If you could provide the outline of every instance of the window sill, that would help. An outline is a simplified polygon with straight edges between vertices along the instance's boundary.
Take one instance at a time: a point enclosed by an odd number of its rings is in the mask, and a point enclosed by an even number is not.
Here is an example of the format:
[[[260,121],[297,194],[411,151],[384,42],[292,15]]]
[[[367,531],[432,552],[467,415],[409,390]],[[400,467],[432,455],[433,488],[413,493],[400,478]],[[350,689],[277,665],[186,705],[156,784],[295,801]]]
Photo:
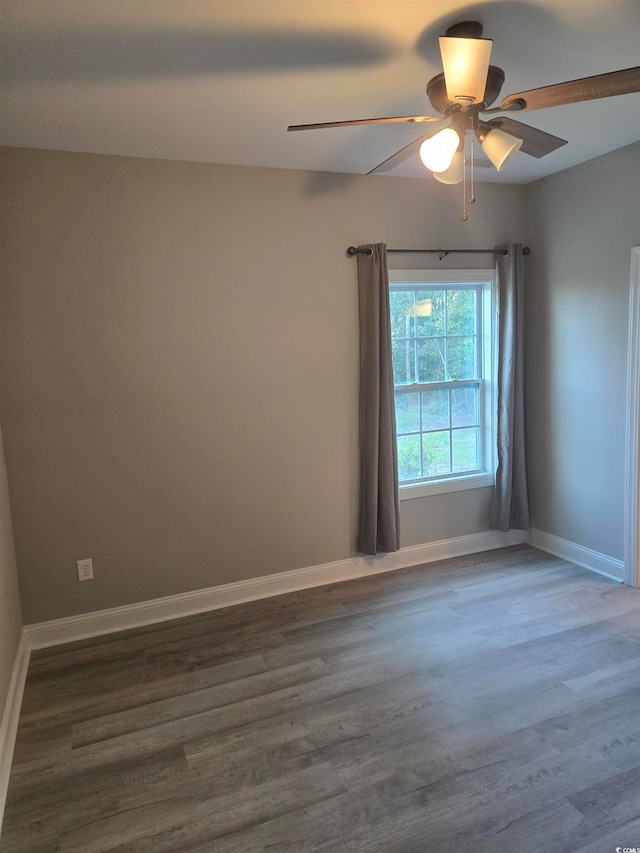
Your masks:
[[[494,486],[495,480],[493,476],[485,473],[475,475],[449,479],[436,482],[416,484],[412,485],[400,486],[399,491],[399,498],[401,501],[430,496],[440,494],[486,487]]]

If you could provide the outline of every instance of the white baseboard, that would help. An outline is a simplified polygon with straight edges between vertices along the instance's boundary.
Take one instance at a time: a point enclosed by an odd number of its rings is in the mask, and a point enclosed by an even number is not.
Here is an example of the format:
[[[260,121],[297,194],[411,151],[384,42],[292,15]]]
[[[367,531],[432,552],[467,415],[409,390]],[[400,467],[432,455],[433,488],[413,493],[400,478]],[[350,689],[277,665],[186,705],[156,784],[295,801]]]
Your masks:
[[[533,546],[581,566],[615,581],[623,583],[624,579],[624,562],[577,544],[545,532],[532,528],[527,535],[527,541]]]
[[[376,557],[355,557],[330,563],[299,569],[104,610],[25,626],[30,648],[42,648],[196,614],[263,598],[396,570],[457,556],[523,543],[526,537],[522,531],[503,532],[487,531],[482,533],[403,548],[397,552]]]
[[[30,656],[30,648],[26,633],[23,629],[16,654],[0,728],[0,831],[1,831],[12,762],[22,701]]]

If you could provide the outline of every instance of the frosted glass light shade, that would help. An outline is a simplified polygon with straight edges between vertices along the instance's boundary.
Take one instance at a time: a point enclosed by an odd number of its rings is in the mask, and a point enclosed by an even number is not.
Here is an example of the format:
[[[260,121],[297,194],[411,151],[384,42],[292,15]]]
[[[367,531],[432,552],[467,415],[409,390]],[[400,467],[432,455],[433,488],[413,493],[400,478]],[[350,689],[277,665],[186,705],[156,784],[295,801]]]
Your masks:
[[[424,165],[430,170],[434,172],[444,172],[450,167],[460,141],[460,137],[456,131],[449,127],[442,130],[433,136],[425,140],[420,147],[419,155]]]
[[[465,38],[442,36],[439,41],[447,93],[450,100],[454,102],[458,99],[469,100],[474,103],[479,103],[483,101],[486,86],[492,43],[491,39]]]
[[[464,168],[464,151],[456,151],[451,164],[449,168],[442,172],[434,172],[434,177],[440,182],[446,184],[455,184],[459,183],[463,180]]]
[[[506,133],[498,128],[493,128],[480,138],[481,146],[486,155],[495,167],[497,171],[501,171],[503,168],[521,147],[524,141]]]

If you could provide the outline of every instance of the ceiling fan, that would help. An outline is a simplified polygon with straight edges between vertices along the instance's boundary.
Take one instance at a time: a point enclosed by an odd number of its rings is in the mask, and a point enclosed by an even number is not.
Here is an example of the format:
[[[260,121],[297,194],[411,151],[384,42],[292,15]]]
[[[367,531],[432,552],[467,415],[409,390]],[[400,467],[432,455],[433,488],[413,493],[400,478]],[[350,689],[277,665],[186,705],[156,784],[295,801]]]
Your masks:
[[[489,64],[492,40],[483,38],[483,25],[475,21],[465,21],[450,27],[439,40],[443,71],[427,82],[426,93],[436,114],[364,119],[289,126],[288,131],[390,123],[439,123],[438,127],[403,148],[370,170],[368,174],[390,170],[417,152],[426,167],[443,183],[459,183],[465,178],[465,142],[468,134],[477,138],[487,157],[499,172],[518,150],[536,158],[545,156],[567,144],[565,140],[498,113],[517,113],[626,94],[640,91],[640,67],[629,68],[538,88],[505,96],[498,107],[492,107],[500,93],[505,79],[504,70]]]

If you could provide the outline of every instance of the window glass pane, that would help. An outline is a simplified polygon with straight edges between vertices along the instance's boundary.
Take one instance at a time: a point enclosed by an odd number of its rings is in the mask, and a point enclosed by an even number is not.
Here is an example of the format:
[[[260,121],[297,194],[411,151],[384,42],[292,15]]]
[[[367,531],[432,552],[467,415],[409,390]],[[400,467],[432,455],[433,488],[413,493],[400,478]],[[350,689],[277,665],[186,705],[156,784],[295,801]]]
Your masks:
[[[470,429],[453,430],[452,435],[452,470],[457,473],[476,470],[480,467],[478,447],[478,434],[479,432],[477,428],[468,428]]]
[[[420,435],[414,436],[399,436],[397,440],[398,458],[398,475],[400,481],[416,479],[422,476],[420,460]]]
[[[396,392],[395,397],[396,421],[396,426],[398,435],[407,433],[420,431],[420,397],[419,393]]]
[[[392,343],[392,353],[394,377],[394,385],[400,385],[412,383],[416,381],[415,374],[415,340],[394,340]]]
[[[423,430],[429,430],[446,429],[450,426],[449,419],[449,391],[446,389],[435,389],[422,392],[421,396],[422,408],[422,426]]]
[[[447,361],[448,379],[470,379],[476,377],[476,373],[477,357],[475,349],[477,338],[473,337],[461,337],[447,339]]]
[[[445,292],[433,290],[416,290],[417,336],[439,336],[445,334]]]
[[[414,283],[394,285],[393,271],[390,293],[392,352],[394,376],[399,478],[402,483],[443,479],[480,471],[484,456],[484,431],[480,428],[484,403],[482,313],[486,293],[490,297],[489,289],[462,274],[457,282],[446,284],[425,272],[423,278],[412,275]]]
[[[413,291],[395,291],[391,290],[390,295],[391,337],[415,336],[415,331],[413,327],[414,305],[414,295]]]
[[[477,333],[476,323],[477,319],[477,292],[473,290],[452,290],[447,292],[447,335],[472,335]]]
[[[434,476],[450,473],[450,433],[446,430],[432,433],[426,433],[422,435],[423,463],[425,476]]]
[[[417,344],[418,362],[418,382],[444,381],[445,377],[445,339],[425,340],[418,340]]]
[[[451,390],[451,421],[453,427],[474,426],[478,424],[478,387],[467,387],[465,388],[455,388]]]

